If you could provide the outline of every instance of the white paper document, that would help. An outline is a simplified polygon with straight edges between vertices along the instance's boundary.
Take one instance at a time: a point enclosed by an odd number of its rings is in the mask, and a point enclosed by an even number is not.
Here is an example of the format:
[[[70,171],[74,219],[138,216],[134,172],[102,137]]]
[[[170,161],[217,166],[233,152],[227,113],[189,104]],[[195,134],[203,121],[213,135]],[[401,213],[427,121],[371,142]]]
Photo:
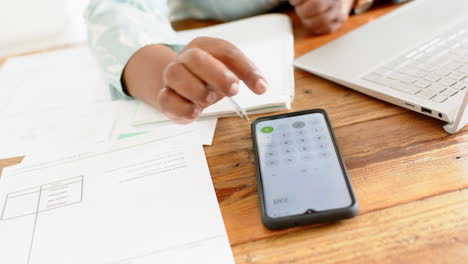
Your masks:
[[[0,159],[29,155],[42,159],[51,159],[86,148],[92,149],[108,142],[113,129],[114,119],[112,108],[112,102],[107,103],[88,105],[82,108],[74,108],[50,111],[45,111],[37,113],[32,109],[27,113],[17,114],[6,117],[1,117],[0,142]]]
[[[86,105],[92,103],[107,102],[111,100],[110,91],[103,78],[97,63],[90,53],[87,47],[80,47],[9,59],[3,66],[1,70],[0,81],[0,117],[5,115],[28,112],[58,109],[66,107],[86,107]]]
[[[70,135],[81,134],[81,139],[89,139],[92,143],[96,138],[89,138],[87,131],[99,133],[101,139],[104,132],[107,140],[122,139],[147,133],[169,134],[187,128],[171,123],[157,125],[133,126],[133,121],[139,102],[135,100],[122,100],[111,103],[109,87],[102,78],[99,68],[87,47],[77,47],[54,52],[9,59],[0,72],[0,119],[2,123],[0,134],[0,159],[23,155],[33,152],[38,149],[51,149],[59,144],[58,138],[70,139]],[[198,121],[190,126],[199,126],[203,145],[211,145],[216,125],[216,119],[212,118]],[[112,132],[109,136],[109,122],[113,122]],[[43,152],[42,156],[46,156],[48,152]],[[55,132],[50,131],[51,126]],[[35,133],[34,137],[29,134]],[[75,144],[79,145],[77,140]]]
[[[163,138],[182,132],[195,130],[198,134],[198,138],[203,145],[211,145],[216,127],[217,119],[206,119],[197,121],[189,125],[179,125],[169,122],[161,124],[153,124],[138,126],[131,125],[137,101],[117,101],[95,104],[90,104],[83,107],[71,108],[36,113],[32,111],[0,118],[1,122],[0,137],[0,159],[3,159],[27,155],[29,159],[35,159],[41,161],[50,160],[85,149],[93,149],[108,143],[123,141],[127,139],[149,134],[153,137]]]
[[[285,15],[269,14],[205,28],[178,32],[177,36],[180,43],[188,43],[193,39],[199,36],[205,36],[221,38],[232,42],[244,52],[256,65],[265,76],[269,84],[269,88],[265,94],[257,95],[250,91],[245,84],[241,83],[239,94],[233,97],[239,105],[251,114],[278,111],[290,109],[294,94],[294,85],[293,62],[294,53],[292,29],[290,19]],[[164,121],[168,118],[143,103],[135,116],[134,124],[141,124]],[[204,116],[232,116],[237,114],[227,99],[224,99],[202,111]]]
[[[80,263],[95,264],[204,263],[234,263],[233,258],[202,147],[196,140],[196,134],[184,132],[167,138],[129,139],[102,149],[80,154],[63,160],[33,165],[27,162],[4,170],[4,174],[0,179],[0,263],[31,264],[66,264]]]
[[[128,101],[123,100],[114,102],[115,121],[112,138],[114,140],[123,140],[127,138],[134,137],[151,133],[160,135],[161,136],[169,136],[180,131],[185,131],[195,129],[197,130],[200,138],[203,145],[211,145],[212,143],[217,123],[217,118],[204,118],[187,125],[179,125],[172,122],[166,122],[137,125],[133,124],[135,113],[140,102],[136,100]]]
[[[170,122],[159,123],[155,124],[155,123],[143,125],[133,126],[125,126],[115,130],[113,138],[115,140],[123,140],[130,137],[134,137],[147,134],[170,135],[174,134],[174,132],[181,131],[189,129],[195,129],[199,137],[201,144],[206,145],[212,145],[212,144],[217,123],[217,118],[204,118],[194,122],[190,124],[185,125],[181,125]]]

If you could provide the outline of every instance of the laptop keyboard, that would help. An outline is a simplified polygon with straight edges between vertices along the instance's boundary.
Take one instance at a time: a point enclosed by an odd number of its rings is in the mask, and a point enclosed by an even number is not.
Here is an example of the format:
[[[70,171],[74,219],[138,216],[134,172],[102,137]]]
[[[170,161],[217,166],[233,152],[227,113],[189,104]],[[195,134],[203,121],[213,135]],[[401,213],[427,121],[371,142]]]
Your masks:
[[[457,26],[395,59],[365,75],[362,79],[429,100],[440,104],[468,87],[468,21],[465,22]]]

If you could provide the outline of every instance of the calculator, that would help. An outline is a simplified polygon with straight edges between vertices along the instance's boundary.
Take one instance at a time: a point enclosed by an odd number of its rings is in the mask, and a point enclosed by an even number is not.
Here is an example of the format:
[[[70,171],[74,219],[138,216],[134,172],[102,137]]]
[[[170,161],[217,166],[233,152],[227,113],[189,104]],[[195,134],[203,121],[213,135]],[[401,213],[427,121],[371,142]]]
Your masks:
[[[358,204],[344,162],[342,158],[327,115],[325,111],[321,109],[303,111],[259,118],[252,123],[252,134],[257,170],[257,176],[258,190],[263,222],[270,229],[286,228],[291,226],[334,221],[351,217],[358,213]]]

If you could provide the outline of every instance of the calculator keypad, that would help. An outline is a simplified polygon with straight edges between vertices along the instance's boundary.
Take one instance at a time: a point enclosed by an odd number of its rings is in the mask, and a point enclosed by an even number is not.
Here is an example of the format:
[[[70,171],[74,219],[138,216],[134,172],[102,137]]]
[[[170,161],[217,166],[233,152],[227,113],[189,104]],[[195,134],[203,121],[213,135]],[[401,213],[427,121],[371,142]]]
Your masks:
[[[260,140],[266,144],[267,150],[263,152],[265,160],[276,159],[275,166],[277,162],[283,165],[287,165],[291,166],[295,164],[296,159],[311,160],[313,156],[319,157],[325,159],[329,157],[333,148],[329,139],[319,120],[310,120],[309,122],[297,121],[290,124],[289,125],[285,124],[278,125],[276,128],[267,126],[263,127],[263,130],[268,132],[260,134]],[[279,153],[284,159],[276,160]]]
[[[295,116],[283,119],[276,119],[264,121],[256,125],[256,134],[262,179],[263,183],[267,212],[270,217],[279,217],[294,214],[301,214],[310,209],[318,211],[327,209],[344,207],[350,201],[339,161],[335,151],[335,147],[329,132],[324,116],[320,114],[310,114],[301,116]]]

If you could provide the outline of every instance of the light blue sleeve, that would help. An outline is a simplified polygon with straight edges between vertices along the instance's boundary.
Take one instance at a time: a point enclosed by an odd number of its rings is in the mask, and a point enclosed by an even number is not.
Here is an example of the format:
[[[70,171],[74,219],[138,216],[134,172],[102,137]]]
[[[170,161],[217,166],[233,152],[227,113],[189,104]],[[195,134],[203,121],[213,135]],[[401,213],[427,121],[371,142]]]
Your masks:
[[[121,98],[129,98],[123,91],[121,81],[121,77],[123,70],[131,56],[141,48],[150,44],[162,44],[178,46],[175,36],[175,32],[171,26],[169,18],[169,10],[167,0],[92,0],[86,10],[84,15],[87,25],[89,46],[97,59],[105,75],[105,78],[111,87],[111,92],[114,99]]]

